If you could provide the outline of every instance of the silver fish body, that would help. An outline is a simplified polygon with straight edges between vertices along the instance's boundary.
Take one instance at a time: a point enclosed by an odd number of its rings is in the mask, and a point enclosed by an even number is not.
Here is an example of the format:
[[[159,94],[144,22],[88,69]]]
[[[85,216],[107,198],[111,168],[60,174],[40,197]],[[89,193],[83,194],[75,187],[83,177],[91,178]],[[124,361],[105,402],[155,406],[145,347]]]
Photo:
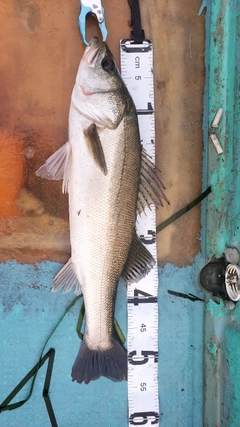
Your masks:
[[[166,199],[162,192],[162,185],[154,173],[154,166],[143,152],[140,141],[136,111],[132,100],[119,74],[110,51],[106,44],[94,38],[86,49],[80,64],[72,96],[69,117],[69,141],[48,159],[44,165],[37,171],[37,175],[50,179],[63,179],[63,189],[69,193],[69,205],[71,258],[54,279],[54,292],[64,286],[64,292],[69,291],[74,285],[76,294],[83,292],[86,315],[86,328],[83,341],[72,370],[72,380],[86,383],[103,375],[113,380],[127,379],[127,361],[126,350],[115,337],[113,323],[115,296],[119,279],[122,274],[127,283],[140,280],[153,266],[154,260],[136,235],[135,228],[136,214],[152,203],[161,204],[161,197]]]

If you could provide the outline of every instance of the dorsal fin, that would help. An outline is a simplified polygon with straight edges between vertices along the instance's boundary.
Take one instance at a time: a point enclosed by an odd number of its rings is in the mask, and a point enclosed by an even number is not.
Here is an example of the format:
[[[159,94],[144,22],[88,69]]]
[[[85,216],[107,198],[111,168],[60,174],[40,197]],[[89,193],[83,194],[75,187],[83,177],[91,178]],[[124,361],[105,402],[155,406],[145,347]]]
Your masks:
[[[144,150],[142,151],[139,188],[137,206],[137,215],[144,211],[145,207],[149,206],[152,204],[159,205],[163,206],[162,199],[166,201],[169,205],[169,202],[163,191],[165,187],[157,176],[155,172],[156,168],[154,164],[153,164]]]

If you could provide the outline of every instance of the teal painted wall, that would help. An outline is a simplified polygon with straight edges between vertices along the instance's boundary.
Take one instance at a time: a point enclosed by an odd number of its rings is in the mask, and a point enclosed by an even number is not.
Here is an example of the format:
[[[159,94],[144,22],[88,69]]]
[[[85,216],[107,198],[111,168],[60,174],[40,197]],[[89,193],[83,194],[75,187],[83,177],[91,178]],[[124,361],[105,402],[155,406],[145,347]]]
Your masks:
[[[203,210],[203,230],[206,230],[203,247],[206,262],[210,260],[213,255],[220,256],[227,246],[240,248],[240,219],[239,215],[240,207],[239,184],[240,175],[239,152],[239,104],[240,88],[239,84],[240,58],[240,23],[239,19],[240,7],[240,1],[213,0],[207,2],[206,73],[205,116],[204,121],[205,140],[204,173],[203,179],[205,183],[212,186],[212,193],[208,198]],[[227,310],[222,302],[219,306],[212,301],[206,305],[205,318],[205,360],[204,427],[210,427],[215,426],[236,427],[240,426],[240,392],[239,357],[240,328],[239,317],[239,302],[234,311]],[[219,155],[210,141],[208,133],[213,119],[219,108],[223,108],[224,112],[216,133],[223,149],[223,154]]]
[[[67,307],[74,298],[74,294],[51,293],[52,279],[61,266],[56,263],[46,262],[36,265],[22,265],[15,262],[10,262],[0,265],[0,280],[1,284],[0,295],[1,327],[0,325],[2,347],[1,358],[0,393],[2,402],[19,382],[37,362],[44,344],[47,338]],[[71,368],[79,349],[80,341],[76,332],[76,326],[80,305],[79,300],[74,307],[70,310],[52,337],[46,349],[54,348],[56,353],[50,391],[50,396],[59,427],[96,426],[111,426],[115,427],[126,426],[127,390],[127,382],[115,383],[104,378],[86,385],[82,385],[72,382],[71,375]],[[46,364],[39,370],[32,397],[25,405],[18,409],[0,413],[0,427],[6,427],[22,425],[32,427],[51,426],[42,396],[42,392],[46,370]],[[126,320],[125,287],[120,285],[117,301],[117,318],[125,333]],[[23,399],[27,396],[30,382],[21,392],[14,401]]]
[[[170,264],[159,270],[159,391],[161,411],[161,427],[189,427],[202,425],[202,403],[203,381],[202,373],[203,359],[202,345],[203,341],[203,317],[204,303],[171,296],[166,290],[173,290],[202,296],[196,283],[196,279],[202,260],[198,256],[193,265],[185,268],[178,268]],[[0,263],[0,299],[1,323],[0,328],[1,344],[0,397],[1,403],[18,383],[36,363],[46,339],[69,304],[74,298],[73,294],[50,293],[52,279],[62,265],[47,261],[36,265],[22,265],[15,262]],[[104,378],[86,385],[73,383],[71,379],[71,368],[76,356],[80,342],[75,330],[80,305],[79,301],[68,313],[52,337],[46,349],[55,348],[56,353],[50,390],[50,396],[59,427],[99,426],[110,427],[127,427],[127,382],[115,383]],[[46,369],[46,363],[39,371],[32,397],[25,405],[18,409],[0,413],[0,427],[7,427],[23,425],[30,427],[50,426],[49,420],[42,395]],[[126,290],[124,284],[120,283],[117,297],[116,312],[117,319],[126,335]],[[27,384],[14,401],[24,399],[27,395],[31,384]]]

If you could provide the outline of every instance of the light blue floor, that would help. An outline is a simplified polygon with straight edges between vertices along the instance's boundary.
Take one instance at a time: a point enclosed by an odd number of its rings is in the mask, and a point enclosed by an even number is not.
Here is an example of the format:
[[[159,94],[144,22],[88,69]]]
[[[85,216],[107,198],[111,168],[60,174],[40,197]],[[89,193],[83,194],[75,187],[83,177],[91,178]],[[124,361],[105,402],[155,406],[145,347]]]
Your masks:
[[[161,427],[198,427],[202,426],[202,365],[203,303],[180,298],[168,294],[167,289],[200,295],[196,282],[199,265],[198,260],[193,266],[179,269],[169,264],[160,270],[159,305],[159,387],[161,411]],[[68,305],[74,298],[73,294],[50,293],[51,281],[55,274],[60,268],[60,264],[49,262],[43,262],[37,265],[23,265],[13,262],[0,265],[0,298],[1,322],[0,329],[2,348],[0,355],[1,368],[0,381],[0,401],[2,402],[18,383],[36,363],[46,339]],[[50,389],[50,396],[59,427],[99,426],[110,427],[127,427],[127,382],[115,383],[103,378],[86,385],[81,385],[71,382],[71,368],[77,354],[80,342],[75,330],[80,304],[79,300],[66,316],[52,337],[47,348],[53,347],[56,351],[53,373]],[[46,363],[39,372],[32,397],[25,405],[18,409],[0,413],[0,427],[7,427],[23,425],[27,427],[51,426],[42,396],[46,369]],[[120,283],[116,306],[116,318],[126,334],[126,290]],[[14,401],[23,399],[27,396],[30,385],[29,383]]]

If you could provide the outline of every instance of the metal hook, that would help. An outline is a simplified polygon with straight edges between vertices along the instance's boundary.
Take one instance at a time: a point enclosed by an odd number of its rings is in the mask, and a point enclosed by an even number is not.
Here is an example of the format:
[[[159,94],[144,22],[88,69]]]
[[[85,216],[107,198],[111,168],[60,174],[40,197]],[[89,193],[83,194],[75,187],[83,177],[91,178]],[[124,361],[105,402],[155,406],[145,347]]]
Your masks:
[[[101,4],[101,0],[85,0],[81,2],[80,1],[81,7],[81,9],[78,21],[79,28],[84,44],[87,45],[89,44],[86,39],[86,22],[88,17],[94,15],[98,21],[100,30],[102,35],[103,41],[106,41],[107,35],[107,30],[105,25],[104,14],[104,9]]]

